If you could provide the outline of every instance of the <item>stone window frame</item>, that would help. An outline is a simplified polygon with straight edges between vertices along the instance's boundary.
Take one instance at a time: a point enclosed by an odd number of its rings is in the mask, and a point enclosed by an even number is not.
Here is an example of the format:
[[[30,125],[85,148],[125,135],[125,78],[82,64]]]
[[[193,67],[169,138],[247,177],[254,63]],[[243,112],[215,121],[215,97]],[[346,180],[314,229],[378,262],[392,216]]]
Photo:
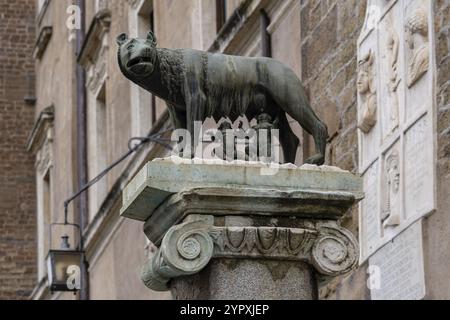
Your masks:
[[[146,136],[157,120],[156,105],[156,97],[143,89],[130,82],[131,134],[133,136]],[[130,37],[144,37],[148,31],[147,29],[154,29],[154,25],[151,27],[150,16],[153,11],[154,13],[154,4],[153,0],[128,0],[129,8],[128,28]],[[142,18],[144,11],[148,18],[148,24],[143,29],[142,22]]]
[[[41,29],[37,39],[33,53],[33,58],[39,60],[41,60],[47,48],[52,36],[53,32],[53,27],[49,26],[45,26],[41,28]]]
[[[109,116],[107,100],[107,73],[99,81],[95,91],[88,92],[88,113],[87,117],[88,133],[88,178],[91,180],[107,167],[108,160],[109,122]],[[108,178],[106,176],[94,185],[88,191],[89,205],[88,203],[89,213],[89,220],[92,221],[100,210],[105,198],[108,196],[107,184]],[[100,136],[103,132],[104,137]]]
[[[50,8],[51,0],[36,0],[36,8],[37,14],[36,19],[37,31],[36,42],[33,51],[33,59],[40,60],[43,56],[46,50],[51,39],[53,33],[52,20],[50,12]]]
[[[38,260],[37,264],[38,268],[38,282],[42,281],[47,276],[46,263],[46,257],[50,249],[52,244],[47,242],[49,239],[50,226],[53,221],[54,206],[53,202],[54,196],[54,184],[50,183],[54,181],[53,174],[53,150],[55,109],[53,105],[44,109],[40,114],[33,128],[28,140],[27,147],[27,151],[35,155],[36,185],[37,209],[37,250]],[[49,200],[48,207],[45,209],[44,196],[45,198],[44,181],[49,176],[50,184],[48,194]],[[48,212],[43,211],[48,210]]]
[[[254,30],[249,31],[249,29],[254,29],[255,19],[257,20],[259,9],[262,8],[264,0],[243,0],[240,4],[226,20],[224,24],[218,32],[214,40],[207,50],[210,52],[236,52],[235,48],[236,42],[240,41],[243,35],[247,34],[247,38],[257,33],[251,34]]]
[[[95,14],[88,31],[80,53],[78,57],[78,62],[86,69],[86,82],[87,104],[88,113],[87,115],[88,131],[97,132],[97,128],[95,123],[97,119],[98,98],[100,93],[107,88],[107,81],[109,77],[108,71],[109,65],[109,44],[111,20],[111,12],[108,8],[104,8]],[[98,149],[95,147],[97,135],[88,135],[88,169],[89,180],[93,178],[105,168],[108,155],[107,147],[102,152],[101,158],[106,160],[100,163],[97,156]],[[103,178],[100,184],[95,185],[88,191],[89,197],[89,221],[92,221],[97,214],[104,200],[107,196],[107,178]],[[108,133],[108,120],[106,119],[106,136]],[[89,143],[89,139],[94,139],[93,143]],[[105,106],[107,106],[107,99],[105,96]],[[109,116],[106,109],[106,117]],[[89,154],[94,154],[93,158]]]
[[[130,98],[131,132],[131,136],[145,136],[152,131],[158,120],[156,110],[156,97],[145,90],[130,82]],[[155,9],[153,0],[128,0],[129,7],[128,14],[128,29],[130,37],[135,37],[144,36],[149,30],[138,30],[141,28],[140,23],[143,11],[146,10],[148,14]],[[150,117],[151,121],[150,125],[145,126],[144,119],[149,118],[145,116],[140,117],[144,110],[143,106],[150,106]],[[151,253],[153,248],[151,242],[146,238],[144,250],[148,257]],[[155,17],[153,14],[153,26],[150,25],[150,29],[155,33]]]
[[[256,31],[258,32],[256,25],[259,24],[260,9],[264,9],[272,18],[267,30],[270,35],[275,31],[283,20],[290,12],[293,7],[299,3],[295,0],[276,0],[266,3],[262,0],[245,0],[240,3],[238,8],[231,14],[217,35],[216,38],[207,51],[214,52],[226,52],[235,51],[236,42],[244,42],[242,35],[252,33],[246,37],[249,38],[255,38]],[[251,49],[248,49],[248,52],[255,52],[257,44],[256,45],[253,41]],[[256,38],[260,38],[258,34]]]

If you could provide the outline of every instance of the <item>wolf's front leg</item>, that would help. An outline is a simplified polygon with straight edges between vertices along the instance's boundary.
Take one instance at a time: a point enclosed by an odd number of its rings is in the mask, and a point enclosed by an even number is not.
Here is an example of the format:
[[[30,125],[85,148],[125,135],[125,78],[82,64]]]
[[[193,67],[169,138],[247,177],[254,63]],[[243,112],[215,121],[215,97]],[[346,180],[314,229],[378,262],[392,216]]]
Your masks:
[[[204,117],[203,112],[205,100],[201,93],[196,93],[190,95],[189,99],[186,99],[187,107],[187,128],[191,136],[191,158],[203,158],[202,149],[202,128]]]

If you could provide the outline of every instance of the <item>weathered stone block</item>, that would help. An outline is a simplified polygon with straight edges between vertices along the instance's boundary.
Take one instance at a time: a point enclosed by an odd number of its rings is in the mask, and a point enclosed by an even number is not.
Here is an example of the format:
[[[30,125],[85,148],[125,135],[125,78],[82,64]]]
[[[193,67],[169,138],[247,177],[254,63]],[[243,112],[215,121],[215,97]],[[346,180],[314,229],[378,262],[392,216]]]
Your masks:
[[[256,195],[270,197],[270,193],[276,190],[281,193],[291,194],[291,198],[304,199],[308,197],[313,198],[330,196],[328,191],[338,192],[342,196],[363,196],[359,193],[361,180],[355,176],[337,168],[305,165],[299,168],[293,165],[277,165],[272,168],[256,163],[250,164],[238,161],[229,163],[223,161],[199,160],[194,161],[178,158],[157,159],[147,164],[123,191],[123,204],[121,215],[128,218],[144,221],[151,217],[153,211],[157,208],[170,196],[176,194],[182,194],[188,191],[198,190],[208,188],[212,190],[219,188],[233,192],[249,189]],[[319,210],[318,215],[325,214]]]

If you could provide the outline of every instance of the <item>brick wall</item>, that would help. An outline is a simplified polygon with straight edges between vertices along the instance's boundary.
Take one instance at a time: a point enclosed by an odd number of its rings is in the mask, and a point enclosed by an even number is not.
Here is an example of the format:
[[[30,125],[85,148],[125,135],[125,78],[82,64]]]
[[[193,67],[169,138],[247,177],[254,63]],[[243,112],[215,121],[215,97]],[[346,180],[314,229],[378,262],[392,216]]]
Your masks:
[[[450,299],[450,284],[448,280],[450,260],[450,253],[444,244],[448,241],[448,237],[450,233],[450,196],[450,79],[450,0],[434,0],[434,12],[436,48],[436,66],[437,70],[436,79],[436,103],[437,124],[436,128],[437,146],[437,165],[436,169],[437,181],[437,211],[426,219],[424,225],[424,240],[425,266],[427,289],[427,299]]]
[[[331,140],[327,153],[328,164],[355,172],[358,166],[357,108],[356,76],[357,64],[357,40],[364,22],[366,7],[366,1],[356,0],[303,0],[301,17],[302,23],[302,79],[306,87],[313,107],[320,117],[327,123]],[[321,288],[320,292],[323,299],[339,298],[344,299],[363,299],[367,297],[365,270],[362,268],[344,279],[336,279],[330,284]],[[358,229],[358,214],[356,209],[346,216],[342,224],[357,235]]]
[[[24,299],[29,296],[35,284],[36,262],[35,184],[33,158],[25,149],[27,138],[33,124],[34,108],[24,102],[24,98],[27,94],[29,85],[26,75],[34,75],[34,62],[32,58],[32,52],[35,41],[34,25],[35,21],[35,0],[0,0],[0,299]]]
[[[450,73],[450,0],[436,0],[435,5],[435,22],[436,40],[437,44],[436,48],[437,78],[437,89],[438,121],[437,125],[438,143],[438,167],[442,174],[449,178],[450,174],[450,81],[449,77]]]
[[[308,90],[313,107],[329,127],[332,138],[328,152],[328,163],[354,172],[358,166],[358,149],[356,121],[357,117],[356,64],[357,40],[364,20],[366,1],[352,0],[302,0],[302,54],[303,80]],[[428,298],[449,298],[450,284],[446,281],[441,281],[442,269],[450,264],[450,254],[442,242],[450,232],[449,206],[450,180],[450,9],[450,0],[434,0],[434,9],[437,77],[436,81],[437,121],[436,131],[437,141],[437,195],[438,207],[435,213],[424,220],[424,243],[425,265]],[[369,299],[369,294],[366,284],[366,267],[363,266],[348,276],[335,279],[330,283],[320,288],[321,299]],[[357,209],[352,211],[341,223],[357,235],[358,229]]]

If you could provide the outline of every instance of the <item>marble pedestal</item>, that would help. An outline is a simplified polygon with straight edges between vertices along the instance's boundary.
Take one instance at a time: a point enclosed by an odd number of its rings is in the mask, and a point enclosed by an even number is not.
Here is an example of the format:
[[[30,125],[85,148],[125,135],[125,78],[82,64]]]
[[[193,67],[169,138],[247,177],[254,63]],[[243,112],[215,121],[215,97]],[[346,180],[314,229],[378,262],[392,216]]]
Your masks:
[[[159,249],[144,267],[142,279],[149,288],[162,291],[171,290],[175,299],[290,299],[309,300],[317,298],[317,282],[319,278],[331,277],[347,273],[357,266],[359,254],[357,242],[350,232],[339,226],[338,221],[350,207],[363,198],[361,178],[337,168],[309,166],[298,167],[289,165],[268,169],[264,164],[214,161],[194,161],[169,158],[152,161],[146,165],[124,191],[122,216],[145,222],[144,233]]]

